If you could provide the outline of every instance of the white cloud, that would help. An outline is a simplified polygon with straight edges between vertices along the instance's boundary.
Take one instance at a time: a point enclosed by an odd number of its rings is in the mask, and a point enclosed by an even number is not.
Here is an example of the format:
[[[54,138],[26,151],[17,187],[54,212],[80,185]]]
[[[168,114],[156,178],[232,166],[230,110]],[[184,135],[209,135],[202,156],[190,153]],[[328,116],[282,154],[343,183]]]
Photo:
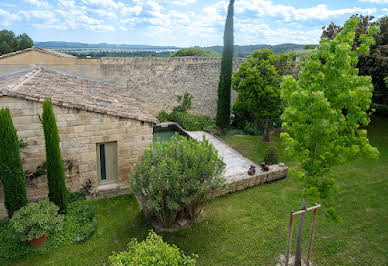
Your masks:
[[[170,3],[177,5],[187,5],[192,4],[196,2],[196,0],[175,0],[177,1],[173,1]]]
[[[104,10],[106,9],[90,9],[89,11],[98,15],[102,17],[106,17],[112,19],[118,18],[117,17],[117,16],[115,12]]]
[[[321,28],[317,29],[302,30],[296,29],[282,28],[272,28],[266,24],[262,23],[256,23],[236,22],[235,27],[237,32],[235,38],[237,39],[244,40],[244,44],[250,44],[265,43],[270,44],[293,43],[318,43],[322,32]]]
[[[369,14],[377,11],[373,8],[369,8],[363,9],[358,7],[339,9],[328,9],[326,5],[320,4],[310,8],[295,8],[294,6],[282,5],[273,4],[271,1],[261,0],[242,0],[237,2],[236,3],[236,13],[240,14],[248,10],[251,11],[256,11],[259,16],[282,16],[286,21],[293,20],[299,20],[318,19],[323,20],[335,16],[358,13]]]
[[[358,0],[361,2],[367,2],[379,4],[386,3],[388,3],[388,0]]]
[[[5,26],[9,26],[14,21],[20,21],[21,19],[22,18],[18,15],[2,9],[0,7],[0,25]]]
[[[39,8],[44,7],[42,8],[46,8],[50,7],[49,3],[47,1],[37,0],[25,0],[25,2],[29,3]]]

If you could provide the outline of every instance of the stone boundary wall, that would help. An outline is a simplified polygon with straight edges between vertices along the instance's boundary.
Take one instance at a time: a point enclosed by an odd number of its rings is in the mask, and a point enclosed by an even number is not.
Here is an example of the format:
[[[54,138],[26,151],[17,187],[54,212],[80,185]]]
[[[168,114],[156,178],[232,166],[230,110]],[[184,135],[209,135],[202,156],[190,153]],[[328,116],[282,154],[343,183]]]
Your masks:
[[[8,74],[35,65],[46,67],[56,70],[94,79],[113,83],[121,86],[128,90],[129,95],[138,100],[142,103],[143,107],[152,113],[156,116],[160,110],[171,111],[173,107],[177,105],[177,96],[180,96],[187,92],[193,95],[192,106],[191,112],[197,114],[205,114],[215,118],[217,105],[217,93],[221,62],[221,58],[193,57],[169,57],[165,58],[151,57],[139,57],[131,58],[109,57],[85,59],[77,58],[59,58],[55,61],[52,57],[45,59],[46,55],[42,55],[41,59],[35,54],[28,57],[26,54],[22,55],[16,55],[7,59],[0,60],[0,75]],[[238,65],[247,59],[241,58],[234,58],[234,71],[238,70]],[[232,102],[234,102],[237,95],[232,89]]]

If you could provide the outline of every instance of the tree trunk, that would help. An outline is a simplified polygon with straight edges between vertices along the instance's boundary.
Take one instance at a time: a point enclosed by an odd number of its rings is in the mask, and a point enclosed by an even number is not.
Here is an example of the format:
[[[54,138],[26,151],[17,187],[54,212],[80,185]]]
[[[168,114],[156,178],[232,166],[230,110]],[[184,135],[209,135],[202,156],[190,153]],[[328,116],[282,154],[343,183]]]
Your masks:
[[[263,142],[267,142],[271,141],[269,139],[269,125],[270,121],[269,117],[266,117],[264,127],[263,138]]]
[[[300,219],[297,236],[296,241],[295,262],[295,266],[301,266],[301,242],[304,224],[304,218],[305,214],[304,213],[300,215]],[[303,197],[301,210],[305,210],[306,208],[306,201]]]

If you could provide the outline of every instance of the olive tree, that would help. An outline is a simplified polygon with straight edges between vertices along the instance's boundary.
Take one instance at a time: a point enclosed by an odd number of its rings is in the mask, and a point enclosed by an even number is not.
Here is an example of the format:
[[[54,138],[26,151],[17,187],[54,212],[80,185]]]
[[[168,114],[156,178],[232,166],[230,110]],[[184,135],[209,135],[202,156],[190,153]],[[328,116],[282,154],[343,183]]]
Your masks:
[[[287,153],[298,161],[301,172],[293,171],[305,182],[301,209],[306,209],[306,198],[320,198],[327,207],[327,213],[335,218],[333,203],[334,179],[327,177],[327,173],[333,166],[345,163],[362,155],[368,155],[372,157],[378,157],[378,150],[369,144],[366,128],[370,121],[368,112],[370,108],[373,89],[370,76],[359,76],[357,66],[359,53],[367,53],[374,40],[372,36],[378,29],[372,26],[366,34],[361,35],[359,39],[360,45],[356,50],[352,50],[355,34],[355,30],[359,22],[358,18],[351,18],[345,24],[342,31],[331,41],[326,38],[322,39],[318,49],[313,51],[312,55],[303,62],[298,82],[288,75],[281,84],[281,97],[286,106],[281,118],[283,122],[282,126],[285,132],[281,134]],[[304,215],[301,214],[296,245],[295,265],[301,265],[301,237],[303,229]]]

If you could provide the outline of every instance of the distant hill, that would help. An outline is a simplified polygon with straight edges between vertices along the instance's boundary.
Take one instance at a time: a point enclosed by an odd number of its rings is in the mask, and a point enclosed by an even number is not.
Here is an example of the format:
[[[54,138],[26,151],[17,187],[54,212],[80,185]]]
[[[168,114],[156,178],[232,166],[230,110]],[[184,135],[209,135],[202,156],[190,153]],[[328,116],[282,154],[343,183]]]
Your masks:
[[[143,45],[139,45],[117,44],[110,44],[104,43],[92,44],[75,42],[55,41],[48,41],[46,42],[35,42],[34,44],[37,46],[44,48],[52,49],[63,48],[90,48],[111,49],[178,49],[178,47],[172,46],[159,46]]]
[[[234,48],[234,55],[237,57],[245,57],[249,55],[252,51],[260,49],[272,49],[276,55],[286,50],[303,50],[305,45],[304,44],[300,44],[284,43],[286,44],[272,45],[263,44],[253,45],[235,45]],[[205,49],[207,49],[215,51],[222,54],[223,46],[211,46],[209,47],[205,47]]]
[[[88,56],[94,57],[113,56],[168,56],[181,48],[174,46],[163,46],[141,45],[115,44],[100,43],[96,44],[92,44],[76,42],[54,41],[48,41],[46,42],[35,42],[35,45],[44,48],[51,49],[65,53],[83,57]],[[265,48],[273,50],[276,55],[283,51],[288,50],[303,50],[305,45],[300,44],[284,43],[286,44],[272,45],[263,44],[251,45],[234,45],[234,57],[247,57],[252,51]],[[222,54],[223,46],[211,46],[203,48]]]

